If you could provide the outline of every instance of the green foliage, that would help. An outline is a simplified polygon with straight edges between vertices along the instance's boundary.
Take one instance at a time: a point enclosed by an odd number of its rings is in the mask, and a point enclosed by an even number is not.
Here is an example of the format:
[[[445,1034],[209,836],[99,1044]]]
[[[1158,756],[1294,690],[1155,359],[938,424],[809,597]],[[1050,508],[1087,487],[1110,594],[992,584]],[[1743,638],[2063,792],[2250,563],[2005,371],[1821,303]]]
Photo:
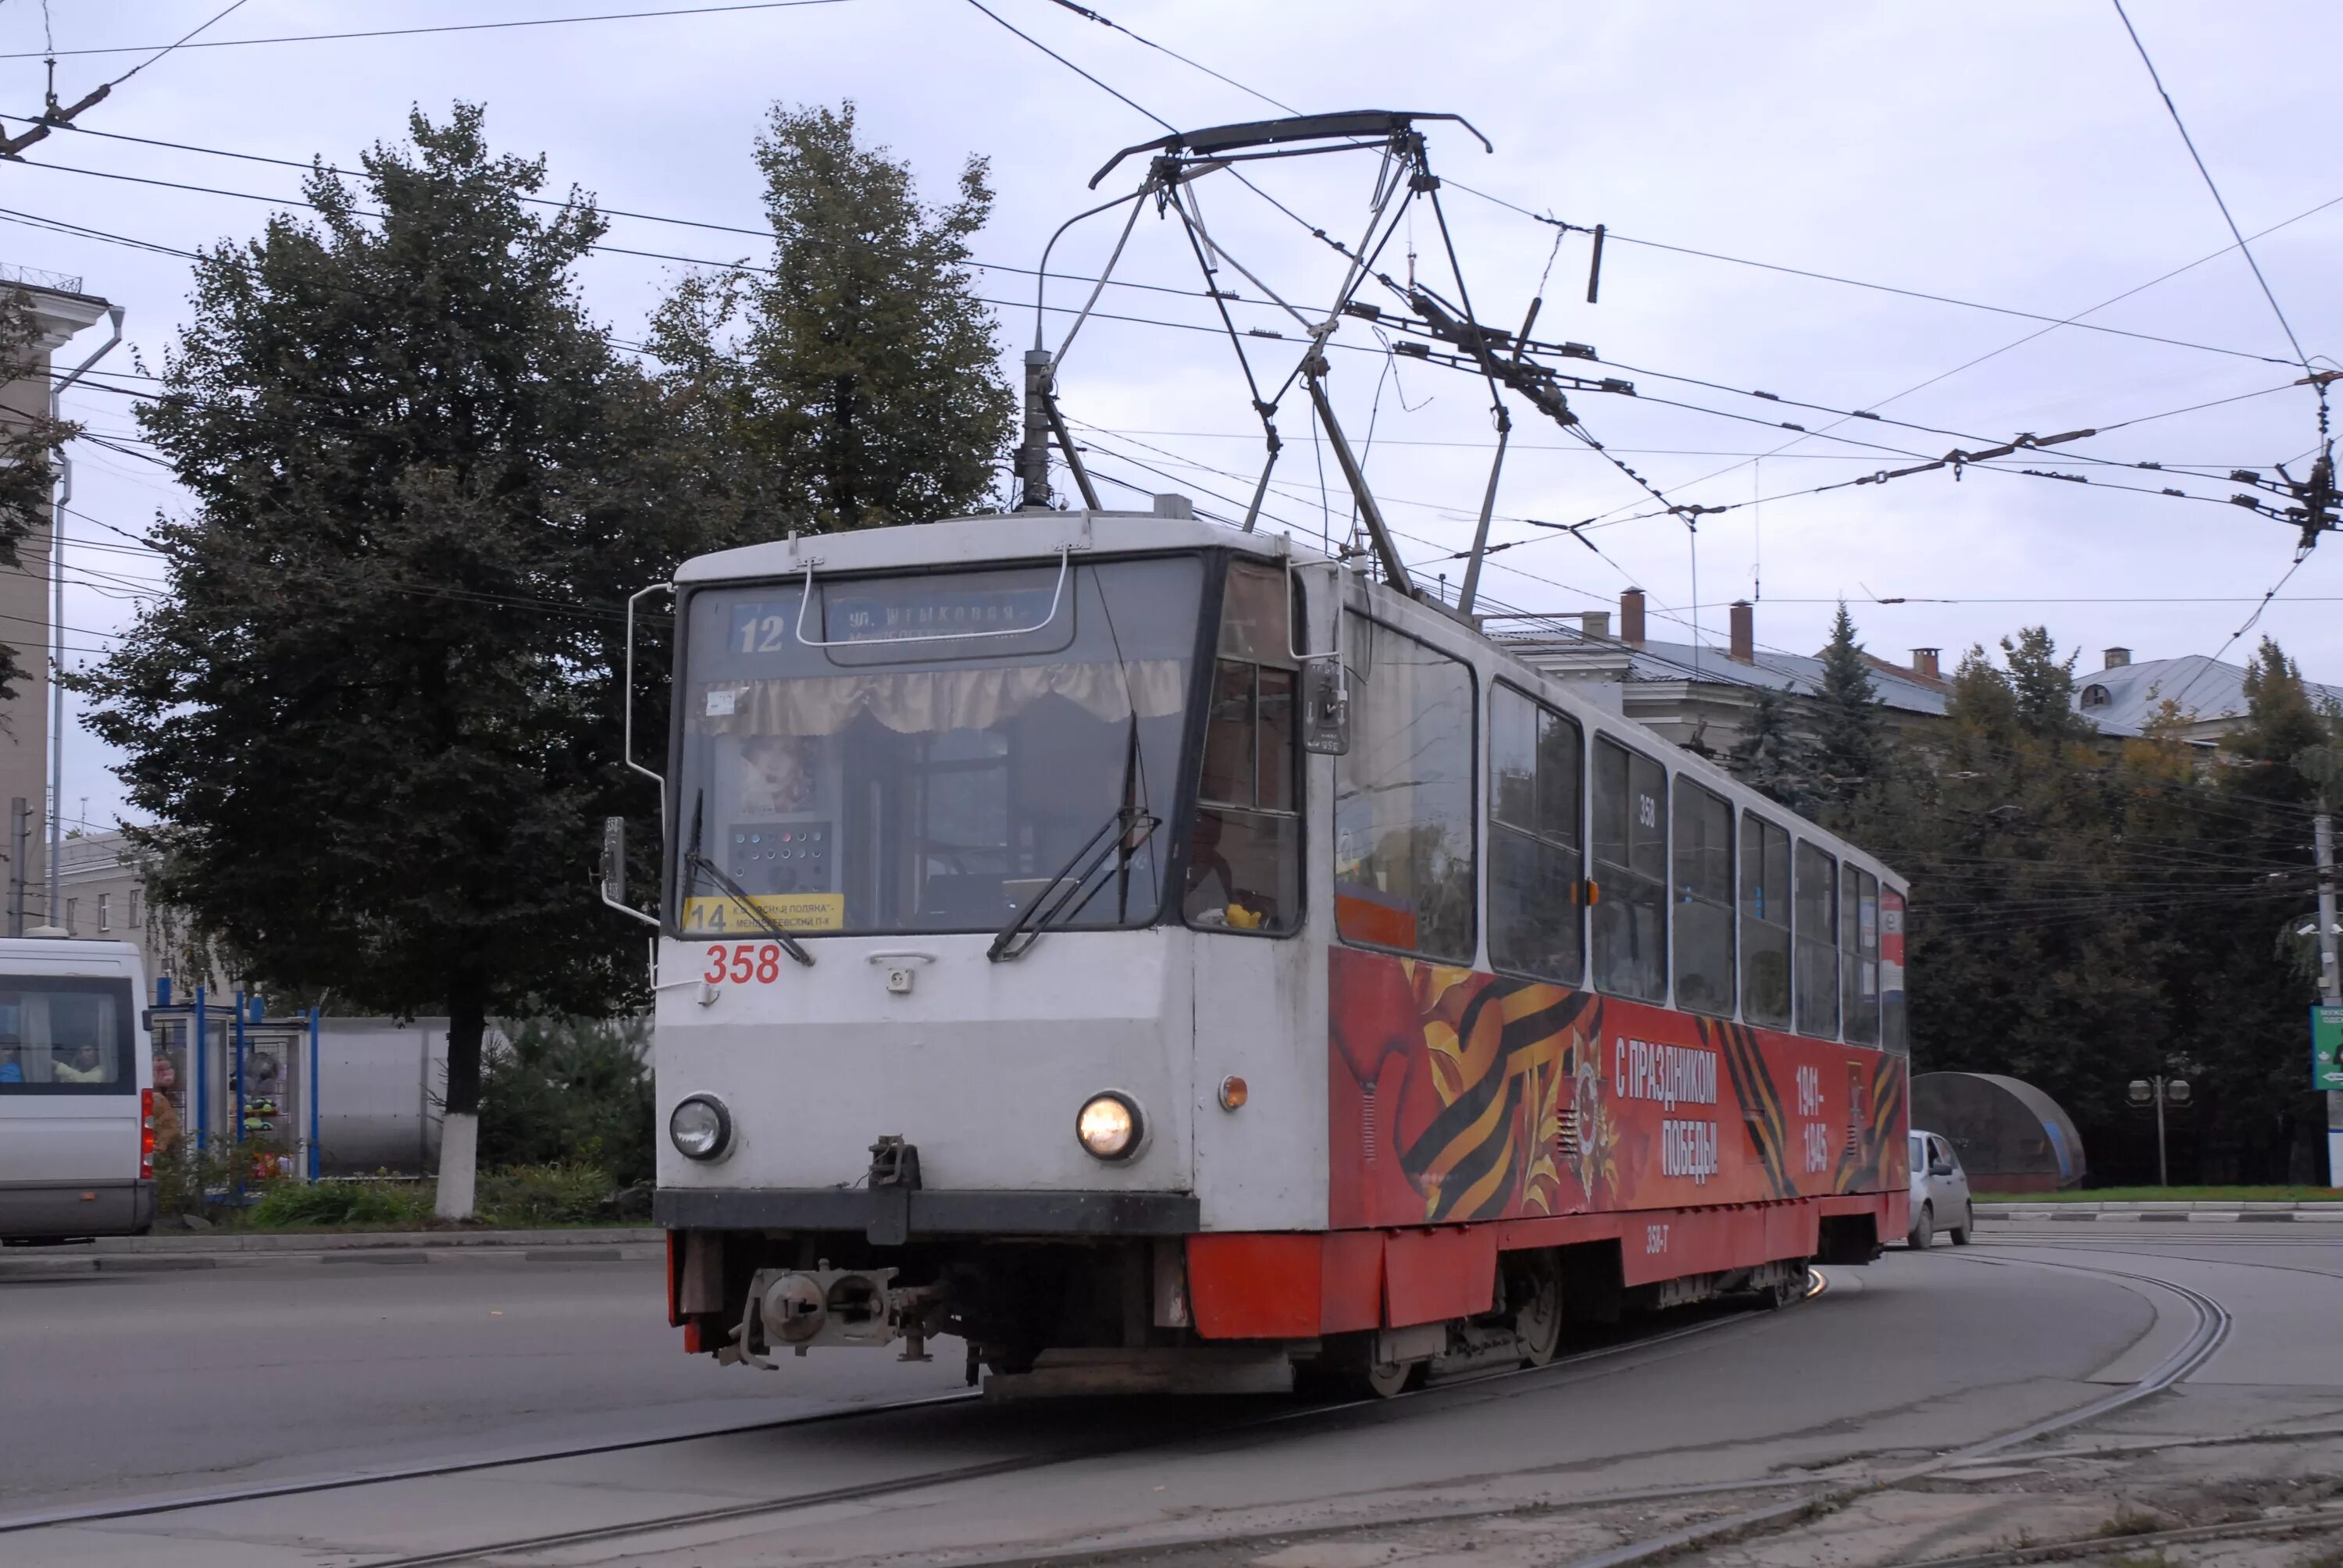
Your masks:
[[[587,1164],[558,1164],[497,1171],[480,1177],[478,1210],[483,1220],[500,1228],[522,1229],[605,1221],[623,1217],[609,1172]]]
[[[651,1077],[646,1059],[647,1029],[642,1021],[573,1019],[529,1021],[516,1028],[508,1043],[491,1050],[484,1061],[479,1130],[479,1158],[482,1167],[550,1166],[571,1161],[599,1169],[623,1188],[648,1182],[654,1177],[654,1117]]]
[[[287,1182],[275,1185],[249,1211],[248,1221],[256,1229],[317,1229],[335,1226],[402,1228],[420,1226],[431,1218],[430,1191],[420,1184],[376,1181],[322,1181],[315,1182]]]
[[[2247,720],[2217,752],[2185,741],[2188,715],[2168,709],[2137,740],[2101,738],[2073,710],[2073,657],[2060,658],[2046,628],[2028,628],[2002,641],[2003,668],[1973,647],[1955,672],[1945,725],[1903,749],[1899,781],[1855,802],[1842,818],[1855,837],[1913,880],[1908,950],[1915,1069],[2006,1072],[2036,1083],[2081,1123],[2095,1172],[2154,1171],[2152,1132],[2125,1098],[2129,1079],[2161,1072],[2188,1077],[2197,1094],[2174,1125],[2176,1172],[2206,1180],[2304,1180],[2324,1111],[2306,1084],[2304,1008],[2313,994],[2284,937],[2306,910],[2311,789],[2295,763],[2330,733],[2284,654],[2266,642],[2248,674]]]
[[[599,818],[646,805],[619,766],[622,601],[717,536],[722,515],[695,502],[694,461],[662,395],[583,313],[570,273],[604,223],[581,196],[548,211],[529,204],[545,181],[544,163],[490,152],[478,108],[460,105],[443,124],[413,116],[408,146],[376,146],[349,177],[320,168],[304,182],[317,221],[277,216],[249,244],[221,243],[196,260],[191,317],[140,420],[196,507],[154,530],[169,583],[117,650],[75,684],[92,702],[91,728],[127,757],[120,770],[132,805],[162,825],[133,835],[158,854],[149,897],[183,911],[276,990],[331,990],[346,1005],[395,1013],[444,1011],[452,1018],[448,1109],[472,1109],[484,1019],[552,1011],[609,1013],[640,999],[640,942],[588,887]],[[655,637],[638,668],[662,668]]]
[[[957,200],[931,207],[918,201],[908,165],[857,143],[853,104],[836,109],[773,107],[756,148],[774,241],[769,268],[689,276],[659,311],[649,338],[699,439],[750,509],[816,531],[930,520],[980,507],[1010,434],[1014,402],[1000,374],[990,309],[977,298],[967,243],[985,224],[992,200],[984,159],[970,157],[960,174]]]
[[[1846,605],[1838,605],[1830,640],[1821,656],[1823,671],[1812,707],[1812,774],[1816,795],[1825,803],[1841,807],[1850,805],[1881,773],[1885,756],[1885,729],[1875,689]]]
[[[1759,687],[1755,693],[1752,711],[1741,736],[1726,752],[1724,765],[1737,778],[1768,798],[1803,814],[1812,814],[1819,804],[1814,776],[1814,737],[1798,720],[1788,700],[1774,688]]]

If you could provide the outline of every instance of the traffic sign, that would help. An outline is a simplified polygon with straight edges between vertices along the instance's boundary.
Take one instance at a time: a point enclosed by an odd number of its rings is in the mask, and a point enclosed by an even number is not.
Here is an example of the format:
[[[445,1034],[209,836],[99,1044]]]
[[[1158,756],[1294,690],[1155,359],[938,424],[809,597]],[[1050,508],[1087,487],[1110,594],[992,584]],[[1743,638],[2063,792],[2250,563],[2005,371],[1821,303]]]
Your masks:
[[[2343,1091],[2343,1006],[2314,1005],[2311,1010],[2313,1089],[2320,1091]]]

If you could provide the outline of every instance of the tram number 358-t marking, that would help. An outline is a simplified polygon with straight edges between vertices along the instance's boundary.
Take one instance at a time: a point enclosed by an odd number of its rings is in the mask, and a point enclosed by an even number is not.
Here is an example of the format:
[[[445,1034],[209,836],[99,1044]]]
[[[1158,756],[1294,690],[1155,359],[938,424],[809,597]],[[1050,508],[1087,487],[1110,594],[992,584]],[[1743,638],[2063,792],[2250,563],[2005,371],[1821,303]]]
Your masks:
[[[701,978],[710,985],[729,980],[733,984],[771,983],[778,979],[782,953],[778,944],[714,944],[708,948],[709,968]]]
[[[1647,1255],[1664,1254],[1667,1251],[1670,1226],[1664,1223],[1652,1223],[1645,1226],[1645,1249]]]

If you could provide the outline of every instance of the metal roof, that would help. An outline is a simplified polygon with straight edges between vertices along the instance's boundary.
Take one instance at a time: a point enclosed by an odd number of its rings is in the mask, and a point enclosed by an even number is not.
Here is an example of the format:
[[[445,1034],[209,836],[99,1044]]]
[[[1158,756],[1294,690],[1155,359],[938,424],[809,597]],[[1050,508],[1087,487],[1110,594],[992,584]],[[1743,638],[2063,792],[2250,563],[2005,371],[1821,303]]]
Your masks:
[[[1748,664],[1734,659],[1724,648],[1655,640],[1633,645],[1614,638],[1564,633],[1561,635],[1498,633],[1494,640],[1519,652],[1532,663],[1557,673],[1647,682],[1695,682],[1770,689],[1791,695],[1813,696],[1820,689],[1825,666],[1821,658],[1759,649]],[[1885,707],[1915,713],[1941,717],[1946,709],[1946,690],[1866,658],[1875,695]]]
[[[2243,689],[2247,668],[2195,654],[2172,659],[2140,661],[2076,676],[2075,706],[2105,734],[2138,735],[2168,700],[2194,723],[2203,726],[2244,717],[2247,708]],[[2343,705],[2343,688],[2304,682],[2312,702],[2333,701]],[[2091,700],[2102,693],[2105,700]]]

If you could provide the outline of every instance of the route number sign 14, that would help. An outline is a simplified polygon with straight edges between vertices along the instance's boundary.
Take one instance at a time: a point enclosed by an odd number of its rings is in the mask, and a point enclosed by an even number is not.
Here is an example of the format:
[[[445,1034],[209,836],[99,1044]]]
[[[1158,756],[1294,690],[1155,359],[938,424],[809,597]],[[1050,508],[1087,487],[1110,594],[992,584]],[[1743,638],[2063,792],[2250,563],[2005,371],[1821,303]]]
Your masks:
[[[2343,1007],[2315,1005],[2310,1009],[2312,1041],[2313,1089],[2320,1091],[2343,1091]]]

